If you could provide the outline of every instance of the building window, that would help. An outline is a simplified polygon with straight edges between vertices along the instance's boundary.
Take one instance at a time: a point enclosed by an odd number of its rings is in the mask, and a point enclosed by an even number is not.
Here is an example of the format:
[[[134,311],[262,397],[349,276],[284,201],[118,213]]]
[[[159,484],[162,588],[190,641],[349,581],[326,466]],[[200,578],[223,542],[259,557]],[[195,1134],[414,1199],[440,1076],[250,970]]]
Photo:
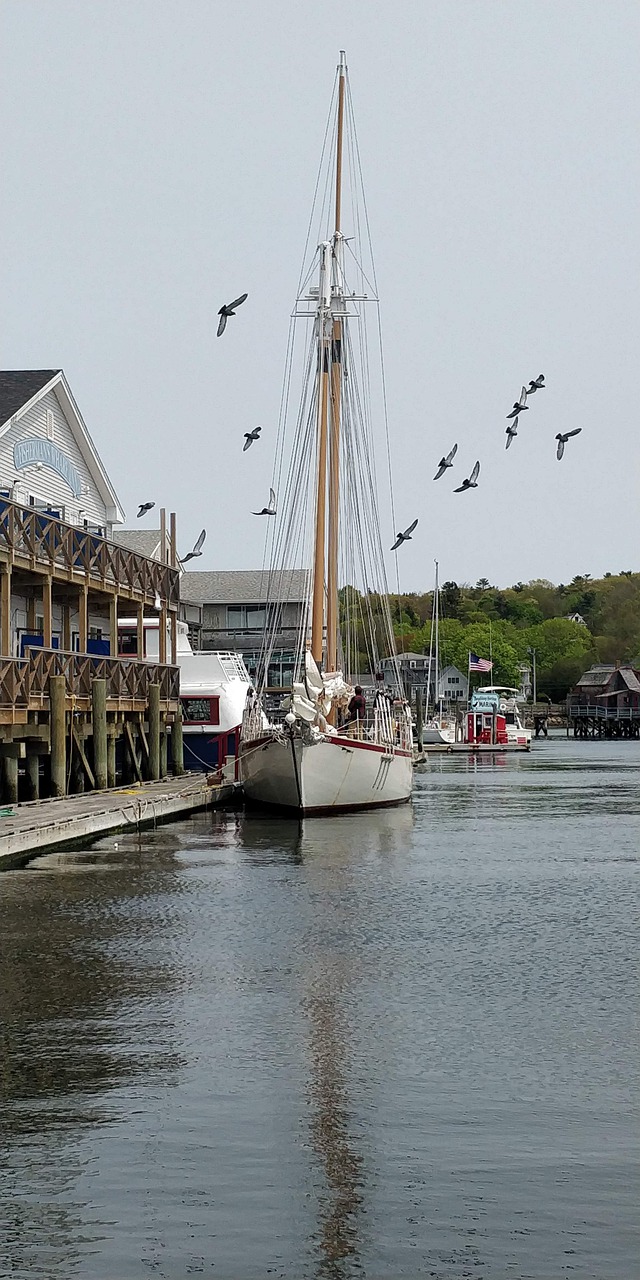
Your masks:
[[[266,618],[266,610],[264,606],[241,605],[241,606],[227,606],[227,629],[240,631],[247,630],[264,630]]]
[[[198,697],[182,697],[181,702],[183,720],[185,724],[204,724],[219,725],[220,721],[219,714],[219,696],[202,698]]]
[[[46,435],[48,440],[54,440],[54,417],[52,409],[46,409]]]

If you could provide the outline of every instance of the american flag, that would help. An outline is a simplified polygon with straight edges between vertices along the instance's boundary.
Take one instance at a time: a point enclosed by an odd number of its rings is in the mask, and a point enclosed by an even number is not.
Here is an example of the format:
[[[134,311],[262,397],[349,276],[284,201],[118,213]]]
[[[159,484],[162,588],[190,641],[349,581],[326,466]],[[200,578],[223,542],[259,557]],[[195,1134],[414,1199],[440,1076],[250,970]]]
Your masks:
[[[493,664],[492,662],[479,657],[474,652],[469,652],[469,672],[475,672],[486,673],[491,671]]]

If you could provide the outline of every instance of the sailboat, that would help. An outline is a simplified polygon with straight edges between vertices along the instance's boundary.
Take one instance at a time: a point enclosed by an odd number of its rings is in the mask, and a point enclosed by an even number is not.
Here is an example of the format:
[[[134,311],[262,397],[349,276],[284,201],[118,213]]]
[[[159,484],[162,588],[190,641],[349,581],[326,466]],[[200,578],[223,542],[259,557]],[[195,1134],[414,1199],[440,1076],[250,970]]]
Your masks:
[[[438,562],[435,561],[435,580],[433,602],[428,678],[426,700],[426,709],[428,714],[430,697],[431,673],[435,666],[435,683],[434,714],[423,727],[422,739],[424,745],[453,745],[457,740],[455,718],[443,712],[442,701],[442,674],[440,666],[439,637],[439,599]]]
[[[396,654],[381,540],[373,443],[375,423],[371,405],[373,381],[367,362],[367,303],[377,304],[373,259],[365,272],[361,252],[369,221],[358,203],[361,181],[345,55],[341,52],[334,92],[333,129],[328,124],[325,139],[327,181],[315,189],[325,193],[320,211],[322,227],[334,228],[319,244],[307,269],[304,265],[292,320],[273,487],[279,493],[288,445],[289,461],[283,500],[267,536],[271,540],[268,596],[261,670],[254,696],[249,696],[242,725],[239,752],[240,777],[247,800],[302,815],[334,813],[401,804],[411,797],[413,764],[412,722],[396,662],[386,676],[371,675],[376,688],[369,705],[354,697],[356,677],[364,656],[373,674],[379,672],[380,657]],[[286,706],[271,714],[265,728],[267,670],[272,652],[282,645],[286,608],[286,572],[303,548],[309,575],[308,603],[298,632],[295,679]],[[306,321],[307,343],[302,359],[303,387],[297,414],[289,414],[287,397],[294,365],[296,319]],[[343,231],[343,167],[351,173],[352,236]],[[379,398],[386,429],[383,370]]]

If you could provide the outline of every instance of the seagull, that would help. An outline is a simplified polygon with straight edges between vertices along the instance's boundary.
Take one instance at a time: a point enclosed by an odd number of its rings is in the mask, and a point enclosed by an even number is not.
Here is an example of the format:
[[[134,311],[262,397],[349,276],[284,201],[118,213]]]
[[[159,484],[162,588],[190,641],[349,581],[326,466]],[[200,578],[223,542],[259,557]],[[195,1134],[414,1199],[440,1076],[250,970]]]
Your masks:
[[[520,401],[514,403],[512,410],[507,416],[507,418],[516,418],[521,411],[525,411],[528,407],[526,404],[527,390],[524,384],[521,391]]]
[[[221,307],[218,313],[220,317],[217,333],[218,337],[222,335],[226,327],[228,317],[235,315],[235,309],[243,303],[249,295],[245,293],[232,302]]]
[[[569,438],[575,436],[581,432],[582,428],[577,428],[566,433],[558,433],[555,438],[558,440],[557,453],[557,459],[559,460],[563,457],[565,445]]]
[[[206,536],[206,530],[203,528],[192,550],[180,560],[183,565],[187,563],[190,559],[198,557],[202,555],[202,549]]]
[[[448,455],[442,457],[438,465],[438,471],[434,477],[434,481],[440,478],[445,472],[447,468],[452,467],[453,463],[453,459],[457,451],[458,446],[456,442]]]
[[[245,443],[243,447],[243,451],[248,450],[253,442],[258,440],[262,429],[262,426],[258,426],[248,433],[244,433]]]
[[[529,396],[534,393],[539,389],[544,389],[544,375],[540,374],[538,378],[530,381],[526,394]]]
[[[508,426],[506,430],[507,437],[506,445],[506,449],[508,449],[517,433],[518,425],[518,416]]]
[[[461,486],[455,489],[454,492],[462,492],[468,489],[477,487],[477,483],[480,470],[480,462],[477,460],[469,478],[464,480]]]
[[[257,516],[276,516],[276,495],[274,490],[270,487],[270,492],[269,505],[258,512],[253,512],[251,513]]]
[[[140,518],[149,511],[155,506],[155,502],[140,503],[136,518]]]
[[[403,532],[397,533],[396,540],[391,549],[393,551],[400,547],[403,542],[411,539],[412,532],[414,531],[418,523],[417,517],[408,528]]]

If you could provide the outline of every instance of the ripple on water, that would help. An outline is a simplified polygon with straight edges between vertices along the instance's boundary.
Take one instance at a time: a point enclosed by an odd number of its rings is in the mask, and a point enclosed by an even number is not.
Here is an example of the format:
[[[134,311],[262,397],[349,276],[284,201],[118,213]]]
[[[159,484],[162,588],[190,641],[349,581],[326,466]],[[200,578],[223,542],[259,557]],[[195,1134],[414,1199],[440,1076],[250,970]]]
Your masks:
[[[426,1275],[445,1280],[516,1277],[631,1280],[638,1255],[638,893],[640,744],[579,743],[558,739],[539,744],[530,755],[496,762],[437,757],[417,777],[413,804],[400,810],[304,822],[222,812],[46,858],[0,878],[2,1049],[0,1131],[0,1269],[15,1280],[99,1280],[155,1274],[174,1280],[189,1275],[328,1277]]]

